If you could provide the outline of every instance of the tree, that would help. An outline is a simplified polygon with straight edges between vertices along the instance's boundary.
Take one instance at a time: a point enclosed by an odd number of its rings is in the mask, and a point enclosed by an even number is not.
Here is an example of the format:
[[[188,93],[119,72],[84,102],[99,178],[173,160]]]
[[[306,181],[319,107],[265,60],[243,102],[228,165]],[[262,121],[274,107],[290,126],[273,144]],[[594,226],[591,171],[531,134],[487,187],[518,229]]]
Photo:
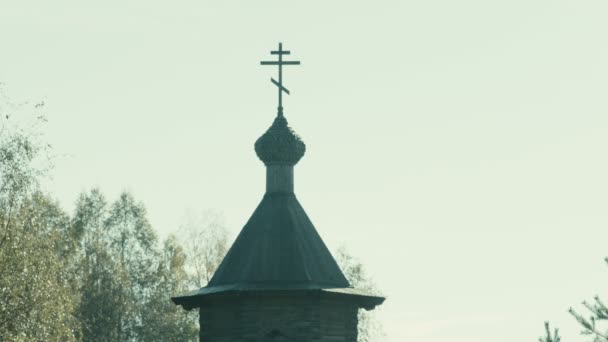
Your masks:
[[[185,255],[182,248],[173,237],[169,237],[160,248],[157,237],[147,219],[145,207],[127,193],[123,193],[110,207],[99,190],[95,189],[79,198],[70,230],[73,236],[79,236],[82,256],[79,271],[79,281],[82,298],[78,311],[83,327],[83,341],[191,341],[197,337],[196,318],[191,314],[185,315],[170,301],[170,296],[184,291],[188,285],[188,278],[184,269]]]
[[[64,228],[68,221],[67,216],[56,203],[41,193],[38,187],[38,178],[44,173],[45,169],[36,163],[44,149],[35,139],[35,134],[8,122],[9,114],[2,113],[0,132],[0,340],[7,341],[55,340],[70,341],[76,340],[79,326],[73,314],[78,298],[69,280],[64,256],[69,252],[64,247],[67,238]],[[0,96],[0,108],[6,110],[5,96]]]
[[[9,125],[7,110],[20,107],[6,101],[0,84],[0,341],[194,341],[197,336],[196,318],[193,313],[185,315],[170,300],[169,296],[186,291],[191,281],[185,269],[186,258],[183,249],[172,236],[160,247],[155,233],[147,219],[145,207],[129,193],[124,193],[110,206],[100,191],[95,189],[78,197],[74,216],[70,218],[50,197],[41,192],[38,181],[46,172],[45,151],[48,146],[38,143],[35,128],[21,129],[16,125]],[[44,121],[44,117],[37,117],[35,122]]]
[[[604,327],[599,327],[597,324],[608,321],[608,308],[602,300],[596,295],[592,303],[585,301],[581,304],[589,311],[590,315],[588,318],[580,314],[572,308],[569,309],[569,313],[576,319],[583,328],[582,334],[592,336],[594,342],[608,342],[608,330]],[[608,257],[604,259],[608,264]]]
[[[12,217],[9,224],[6,220],[2,234],[4,243],[0,251],[0,296],[2,304],[0,306],[0,340],[12,341],[51,340],[74,341],[80,326],[73,315],[78,298],[71,285],[58,250],[63,242],[57,226],[66,223],[67,217],[54,203],[42,195],[38,193],[23,201]]]
[[[117,294],[122,304],[122,309],[119,313],[120,322],[117,328],[117,335],[121,341],[136,340],[137,335],[136,330],[141,330],[141,325],[146,323],[140,320],[141,311],[146,309],[141,306],[147,302],[149,294],[149,289],[154,283],[154,272],[158,258],[156,246],[157,238],[146,217],[146,211],[142,204],[136,202],[132,195],[123,192],[118,200],[114,202],[104,223],[105,232],[108,236],[111,255],[118,264],[117,271],[113,276],[118,280]]]
[[[78,298],[69,280],[69,274],[65,271],[67,252],[63,248],[66,237],[62,228],[66,226],[67,216],[56,203],[40,192],[37,179],[44,173],[45,168],[35,165],[44,149],[34,138],[35,134],[8,124],[9,113],[3,112],[0,116],[1,123],[0,130],[0,341],[35,341],[49,340],[76,341],[79,325],[73,314]],[[5,111],[8,106],[2,93],[0,99],[0,110]]]
[[[373,281],[366,273],[363,264],[358,260],[348,253],[345,247],[340,247],[336,254],[336,259],[341,269],[351,285],[358,289],[364,290],[373,295],[381,295],[376,285]],[[374,311],[368,311],[360,308],[358,315],[358,342],[370,342],[378,340],[384,335],[383,328],[380,322],[376,319]]]
[[[110,242],[107,236],[104,224],[108,214],[107,201],[97,188],[87,193],[81,194],[77,200],[75,212],[71,225],[71,233],[78,241],[80,261],[77,265],[77,280],[82,299],[78,307],[77,314],[82,326],[82,337],[84,341],[105,341],[118,340],[119,336],[118,332],[124,303],[120,299],[120,291],[119,278],[115,276],[120,273],[118,264],[110,252]]]
[[[185,312],[170,300],[169,295],[186,292],[188,285],[188,276],[185,270],[186,255],[174,236],[170,236],[164,241],[156,277],[158,282],[152,291],[147,307],[143,312],[142,318],[145,323],[145,328],[140,335],[141,341],[198,341],[197,313],[193,311]]]
[[[71,231],[74,236],[80,236],[83,256],[80,281],[82,297],[79,314],[84,326],[84,339],[88,341],[104,341],[111,340],[130,341],[137,340],[143,328],[142,313],[148,300],[155,281],[154,274],[158,261],[157,238],[146,217],[146,211],[142,204],[136,202],[132,195],[124,193],[108,208],[105,200],[98,189],[87,195],[81,195],[78,201]]]
[[[183,224],[178,229],[180,241],[188,258],[186,260],[186,270],[189,275],[189,281],[192,288],[201,288],[207,284],[221,263],[228,250],[228,243],[227,230],[225,226],[223,217],[216,212],[210,211],[204,211],[197,216],[191,213],[187,214]]]
[[[539,337],[539,342],[560,342],[561,340],[558,329],[557,328],[555,329],[553,334],[551,334],[551,332],[549,322],[545,322],[545,336],[540,338]]]

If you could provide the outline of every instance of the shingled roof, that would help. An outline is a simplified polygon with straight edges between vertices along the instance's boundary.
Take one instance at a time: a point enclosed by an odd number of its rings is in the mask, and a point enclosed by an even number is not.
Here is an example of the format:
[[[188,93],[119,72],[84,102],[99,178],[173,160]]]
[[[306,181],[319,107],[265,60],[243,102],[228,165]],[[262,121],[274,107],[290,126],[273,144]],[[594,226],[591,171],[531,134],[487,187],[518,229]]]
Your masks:
[[[240,289],[313,289],[350,287],[350,285],[293,193],[267,193],[239,235],[208,285],[209,287],[233,285]]]

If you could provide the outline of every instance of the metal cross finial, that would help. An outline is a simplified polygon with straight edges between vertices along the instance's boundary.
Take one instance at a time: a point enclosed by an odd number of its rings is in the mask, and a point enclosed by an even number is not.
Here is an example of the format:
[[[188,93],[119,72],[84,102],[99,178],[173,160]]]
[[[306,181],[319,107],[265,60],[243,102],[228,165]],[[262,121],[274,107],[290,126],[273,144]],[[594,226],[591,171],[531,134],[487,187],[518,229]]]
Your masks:
[[[290,94],[289,90],[283,86],[282,79],[282,65],[300,65],[300,61],[283,61],[283,55],[289,55],[290,51],[282,49],[282,43],[279,43],[279,49],[276,51],[271,51],[271,55],[278,55],[278,61],[261,61],[261,65],[278,65],[278,82],[271,77],[271,82],[278,87],[279,114],[282,115],[282,93],[284,92]]]

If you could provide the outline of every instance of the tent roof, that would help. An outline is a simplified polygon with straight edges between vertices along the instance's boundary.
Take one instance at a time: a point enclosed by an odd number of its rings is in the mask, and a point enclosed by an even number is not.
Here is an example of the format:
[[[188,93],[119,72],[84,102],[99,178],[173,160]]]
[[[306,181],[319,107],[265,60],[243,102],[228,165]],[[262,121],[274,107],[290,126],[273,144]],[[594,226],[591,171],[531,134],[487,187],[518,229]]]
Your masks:
[[[267,193],[239,235],[207,286],[209,288],[229,285],[238,288],[275,289],[279,288],[296,289],[348,288],[350,285],[293,193]]]

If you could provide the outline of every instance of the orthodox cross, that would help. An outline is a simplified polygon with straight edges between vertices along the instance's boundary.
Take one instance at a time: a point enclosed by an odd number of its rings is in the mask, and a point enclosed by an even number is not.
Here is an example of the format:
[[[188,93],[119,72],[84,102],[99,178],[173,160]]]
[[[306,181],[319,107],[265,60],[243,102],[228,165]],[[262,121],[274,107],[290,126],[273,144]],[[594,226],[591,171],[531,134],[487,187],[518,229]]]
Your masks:
[[[278,81],[272,78],[271,77],[271,82],[278,87],[278,94],[279,108],[282,113],[282,93],[284,92],[290,94],[289,90],[283,86],[282,79],[282,65],[300,65],[300,61],[283,61],[283,55],[289,55],[290,51],[282,49],[282,43],[279,43],[279,49],[275,51],[271,51],[271,55],[278,55],[278,61],[261,61],[261,65],[278,65]]]

